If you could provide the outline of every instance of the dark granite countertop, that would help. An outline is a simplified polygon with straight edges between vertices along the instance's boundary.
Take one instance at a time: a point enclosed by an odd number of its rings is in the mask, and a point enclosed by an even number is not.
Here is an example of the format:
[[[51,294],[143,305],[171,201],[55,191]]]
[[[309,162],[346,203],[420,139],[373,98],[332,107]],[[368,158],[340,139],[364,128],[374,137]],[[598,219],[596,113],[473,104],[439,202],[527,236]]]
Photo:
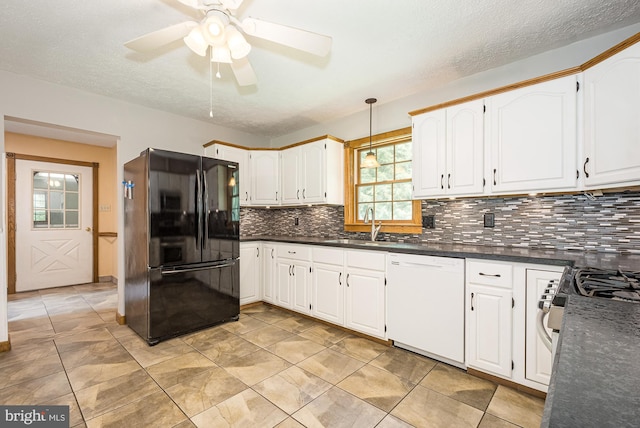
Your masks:
[[[597,266],[603,268],[610,268],[628,270],[640,270],[640,255],[623,255],[616,253],[553,250],[459,244],[390,242],[386,241],[371,241],[348,239],[337,239],[309,237],[273,236],[249,236],[241,238],[241,241],[268,241],[301,244],[307,244],[382,251],[411,254],[464,258],[488,259],[524,263],[554,265]]]
[[[640,304],[586,297],[570,294],[564,312],[559,344],[544,411],[542,427],[637,427],[640,423],[640,365],[638,361],[640,354]]]

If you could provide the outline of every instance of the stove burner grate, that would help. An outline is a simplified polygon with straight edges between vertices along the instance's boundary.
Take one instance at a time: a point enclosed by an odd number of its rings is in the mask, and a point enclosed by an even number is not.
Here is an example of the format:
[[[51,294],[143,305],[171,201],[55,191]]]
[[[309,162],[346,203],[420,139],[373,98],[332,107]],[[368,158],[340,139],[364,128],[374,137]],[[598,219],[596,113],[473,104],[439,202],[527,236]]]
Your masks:
[[[640,303],[640,272],[636,272],[590,268],[584,268],[577,271],[575,277],[575,284],[578,292],[583,296],[608,298],[617,300],[621,300]]]

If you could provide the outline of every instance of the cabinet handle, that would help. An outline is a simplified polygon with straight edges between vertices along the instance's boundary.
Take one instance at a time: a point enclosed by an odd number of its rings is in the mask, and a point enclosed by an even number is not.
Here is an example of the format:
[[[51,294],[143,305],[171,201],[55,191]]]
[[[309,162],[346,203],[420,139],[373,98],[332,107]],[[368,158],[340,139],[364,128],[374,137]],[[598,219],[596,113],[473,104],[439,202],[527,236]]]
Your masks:
[[[501,276],[501,274],[486,274],[482,272],[479,273],[480,276],[495,277],[500,278]]]
[[[496,179],[496,175],[497,169],[493,169],[493,184],[494,186],[497,185]]]
[[[292,265],[289,265],[289,276],[293,275],[292,274]]]
[[[303,194],[303,199],[306,199],[306,193],[305,195],[306,189],[303,189],[302,196]]]
[[[586,178],[589,178],[589,173],[588,173],[586,168],[589,161],[589,157],[587,157],[583,165],[583,170]]]
[[[298,188],[297,193],[297,199],[300,199],[299,194],[300,192]]]
[[[471,293],[471,311],[474,311],[473,301],[474,295],[474,293]]]
[[[272,248],[271,251],[271,257],[273,260],[274,256],[274,248]]]
[[[349,275],[351,274],[347,274],[346,279],[346,284],[348,288],[349,286]]]
[[[441,189],[444,189],[443,178],[444,180],[444,174],[442,174],[441,177]]]
[[[339,275],[339,285],[342,285],[341,279],[342,275],[342,272],[340,272]]]
[[[452,188],[450,186],[450,178],[451,174],[448,174],[447,183],[447,187],[448,189]]]
[[[256,257],[259,258],[259,247],[256,247],[257,252]]]
[[[292,276],[295,276],[295,265],[292,265]]]
[[[277,202],[278,198],[278,193],[276,190],[276,195],[275,199]]]
[[[288,251],[288,254],[296,254],[296,251]]]
[[[245,192],[245,201],[248,201],[249,197],[248,196],[248,192]]]

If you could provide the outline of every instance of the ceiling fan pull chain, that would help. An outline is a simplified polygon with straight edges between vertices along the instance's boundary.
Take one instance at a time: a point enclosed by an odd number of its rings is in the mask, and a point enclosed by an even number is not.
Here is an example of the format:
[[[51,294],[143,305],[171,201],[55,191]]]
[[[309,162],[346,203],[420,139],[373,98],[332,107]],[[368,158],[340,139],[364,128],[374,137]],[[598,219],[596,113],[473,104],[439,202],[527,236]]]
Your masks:
[[[209,66],[210,64],[209,71],[210,94],[210,110],[209,114],[210,118],[213,118],[213,70],[212,72],[213,67],[212,63],[213,55],[213,49],[210,48],[210,57]]]

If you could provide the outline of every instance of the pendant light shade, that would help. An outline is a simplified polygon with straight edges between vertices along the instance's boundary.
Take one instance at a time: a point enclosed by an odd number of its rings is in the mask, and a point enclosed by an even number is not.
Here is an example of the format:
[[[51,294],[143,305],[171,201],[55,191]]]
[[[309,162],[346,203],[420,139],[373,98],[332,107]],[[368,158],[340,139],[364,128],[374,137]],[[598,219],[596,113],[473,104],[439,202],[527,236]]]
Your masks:
[[[362,162],[362,166],[366,168],[378,168],[380,165],[375,155],[372,150],[372,104],[378,101],[374,98],[369,98],[364,101],[369,104],[370,110],[370,118],[369,123],[370,127],[369,131],[369,151],[366,155],[365,159]]]

